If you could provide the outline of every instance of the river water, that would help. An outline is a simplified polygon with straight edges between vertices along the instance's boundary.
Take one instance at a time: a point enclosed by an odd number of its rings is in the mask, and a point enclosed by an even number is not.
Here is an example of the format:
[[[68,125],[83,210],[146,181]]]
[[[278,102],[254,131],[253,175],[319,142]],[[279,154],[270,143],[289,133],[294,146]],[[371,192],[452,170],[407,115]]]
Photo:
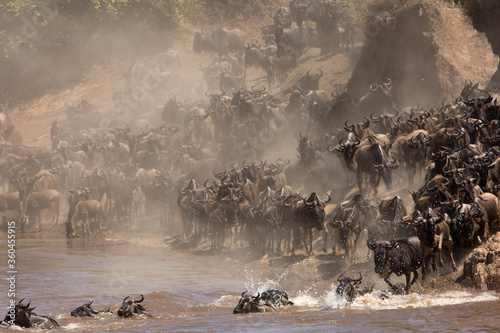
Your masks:
[[[25,298],[37,307],[35,313],[52,316],[63,327],[55,331],[82,332],[214,332],[231,331],[254,332],[264,330],[268,332],[392,332],[500,332],[500,295],[494,292],[464,289],[458,285],[444,288],[419,288],[409,295],[395,296],[383,300],[379,297],[381,289],[386,288],[385,283],[375,276],[376,283],[373,293],[357,299],[348,306],[336,295],[337,280],[323,280],[313,266],[290,265],[277,271],[265,260],[248,262],[232,257],[171,250],[160,231],[122,233],[102,239],[78,239],[68,240],[63,237],[32,235],[17,238],[17,299]],[[275,313],[234,315],[232,311],[243,291],[256,293],[270,288],[286,290],[295,305]],[[125,296],[140,298],[139,294],[145,294],[144,304],[154,318],[121,319],[107,313],[97,318],[77,318],[69,316],[72,310],[90,300],[94,300],[93,307],[98,310],[109,307],[116,312]],[[1,271],[7,276],[6,233],[0,231],[2,256]],[[7,306],[8,302],[6,279],[2,279],[0,301]]]

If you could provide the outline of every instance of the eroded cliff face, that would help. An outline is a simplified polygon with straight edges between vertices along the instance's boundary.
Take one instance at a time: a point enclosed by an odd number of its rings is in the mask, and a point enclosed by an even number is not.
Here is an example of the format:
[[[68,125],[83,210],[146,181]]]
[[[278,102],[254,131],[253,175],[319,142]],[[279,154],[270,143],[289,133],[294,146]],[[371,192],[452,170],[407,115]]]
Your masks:
[[[492,290],[500,290],[500,233],[498,233],[492,237],[485,243],[473,250],[465,259],[462,279],[462,284],[469,287]]]
[[[357,99],[368,92],[370,84],[384,82],[385,78],[391,78],[393,85],[393,96],[398,108],[418,104],[429,107],[444,99],[454,99],[460,92],[466,80],[471,80],[486,86],[498,65],[498,57],[494,55],[485,35],[478,32],[470,23],[460,6],[453,7],[443,1],[424,0],[410,2],[405,7],[376,14],[367,26],[367,36],[361,58],[354,70],[348,85],[348,91]]]
[[[465,12],[469,17],[475,29],[484,33],[491,46],[493,53],[500,57],[500,1],[494,0],[467,0],[465,7]],[[489,84],[488,83],[488,88],[500,91],[500,62],[496,71],[493,75]]]

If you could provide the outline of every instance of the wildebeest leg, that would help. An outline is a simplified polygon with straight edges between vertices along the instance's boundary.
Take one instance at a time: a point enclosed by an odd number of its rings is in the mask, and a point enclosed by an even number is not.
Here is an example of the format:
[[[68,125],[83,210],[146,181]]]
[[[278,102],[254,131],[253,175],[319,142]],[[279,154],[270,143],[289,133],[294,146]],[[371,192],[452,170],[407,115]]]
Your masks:
[[[327,247],[328,235],[328,231],[326,225],[325,228],[323,232],[324,232],[324,237],[323,252],[326,253],[327,253]]]
[[[425,280],[427,272],[427,269],[429,265],[431,255],[424,253],[424,257],[422,265],[422,283]]]
[[[436,258],[436,256],[434,253],[432,256],[432,266],[433,272],[436,272],[437,270],[435,262]]]
[[[358,171],[356,177],[357,175],[357,181],[359,192],[359,194],[362,194],[362,186],[363,181],[362,179],[363,175]]]
[[[436,238],[438,238],[438,247],[439,259],[439,263],[440,267],[444,267],[444,264],[442,258],[442,245],[443,237],[441,235],[437,235]]]
[[[84,231],[84,238],[85,236],[85,231],[86,229],[89,237],[90,238],[92,237],[92,235],[89,222],[89,218],[88,214],[85,214],[83,217]]]
[[[58,222],[60,211],[60,203],[58,199],[55,204],[53,208],[53,220],[55,220],[56,221],[52,224],[55,226],[59,223]]]
[[[387,276],[388,277],[384,277],[384,281],[388,284],[390,288],[396,291],[397,290],[397,286],[396,288],[389,280],[389,277]]]
[[[309,243],[309,250],[308,254],[314,256],[313,247],[313,232],[312,227],[309,231],[308,229]],[[306,245],[306,249],[307,251],[307,247]]]
[[[453,246],[453,242],[454,241],[450,240],[446,243],[447,249],[448,247],[448,252],[449,252],[452,263],[453,270],[456,271],[457,271],[457,267],[453,257],[453,252],[452,250]]]
[[[419,270],[415,269],[411,271],[413,272],[413,278],[410,283],[408,287],[408,284],[410,273],[407,277],[407,293],[411,287],[416,281],[418,277],[418,271]]]
[[[293,230],[292,243],[291,255],[295,255],[295,251],[297,244],[300,244],[301,240],[301,235],[300,228],[297,226],[295,226]]]

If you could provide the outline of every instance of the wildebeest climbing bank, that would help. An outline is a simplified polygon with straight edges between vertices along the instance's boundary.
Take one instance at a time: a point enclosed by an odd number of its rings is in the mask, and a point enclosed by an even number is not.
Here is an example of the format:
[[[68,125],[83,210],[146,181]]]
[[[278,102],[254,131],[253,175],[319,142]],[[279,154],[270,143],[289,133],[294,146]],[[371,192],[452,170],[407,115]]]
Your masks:
[[[15,294],[8,294],[7,278],[0,285],[10,306],[0,329],[31,328],[81,332],[139,331],[298,331],[495,330],[500,319],[500,202],[500,105],[497,21],[488,17],[500,12],[500,6],[489,0],[376,0],[364,1],[316,0],[268,1],[190,0],[172,2],[152,1],[57,1],[57,13],[49,17],[28,0],[0,3],[0,42],[3,46],[0,67],[0,237],[7,238],[15,224]],[[33,24],[37,34],[14,42]]]

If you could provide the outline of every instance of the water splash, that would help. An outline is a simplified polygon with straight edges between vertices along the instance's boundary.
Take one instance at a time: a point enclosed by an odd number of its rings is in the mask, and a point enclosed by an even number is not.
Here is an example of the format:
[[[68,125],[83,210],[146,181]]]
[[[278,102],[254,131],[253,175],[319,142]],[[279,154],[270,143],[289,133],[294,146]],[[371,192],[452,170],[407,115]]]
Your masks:
[[[65,329],[68,330],[75,330],[80,328],[83,326],[79,323],[71,323],[62,327]]]
[[[408,295],[392,295],[388,298],[384,299],[380,298],[380,292],[375,292],[365,295],[354,300],[350,307],[354,309],[369,310],[402,309],[421,308],[428,307],[454,305],[472,302],[482,302],[496,300],[500,298],[490,293],[472,294],[465,291],[447,291],[449,292],[437,293],[411,293]]]
[[[313,308],[318,306],[320,302],[320,300],[317,293],[315,292],[311,294],[311,290],[315,287],[314,285],[309,288],[303,291],[301,290],[299,291],[297,296],[289,298],[296,306],[300,307]]]
[[[339,295],[336,291],[336,290],[338,286],[337,284],[331,284],[331,289],[327,292],[325,297],[324,298],[324,309],[336,309],[345,308],[348,304],[346,300]]]
[[[284,281],[288,273],[287,270],[281,274],[273,278],[268,278],[262,281],[258,281],[254,279],[253,271],[251,272],[245,270],[247,276],[249,276],[249,280],[245,284],[245,290],[253,291],[262,293],[263,292],[270,289],[279,289],[280,283],[282,281]]]

